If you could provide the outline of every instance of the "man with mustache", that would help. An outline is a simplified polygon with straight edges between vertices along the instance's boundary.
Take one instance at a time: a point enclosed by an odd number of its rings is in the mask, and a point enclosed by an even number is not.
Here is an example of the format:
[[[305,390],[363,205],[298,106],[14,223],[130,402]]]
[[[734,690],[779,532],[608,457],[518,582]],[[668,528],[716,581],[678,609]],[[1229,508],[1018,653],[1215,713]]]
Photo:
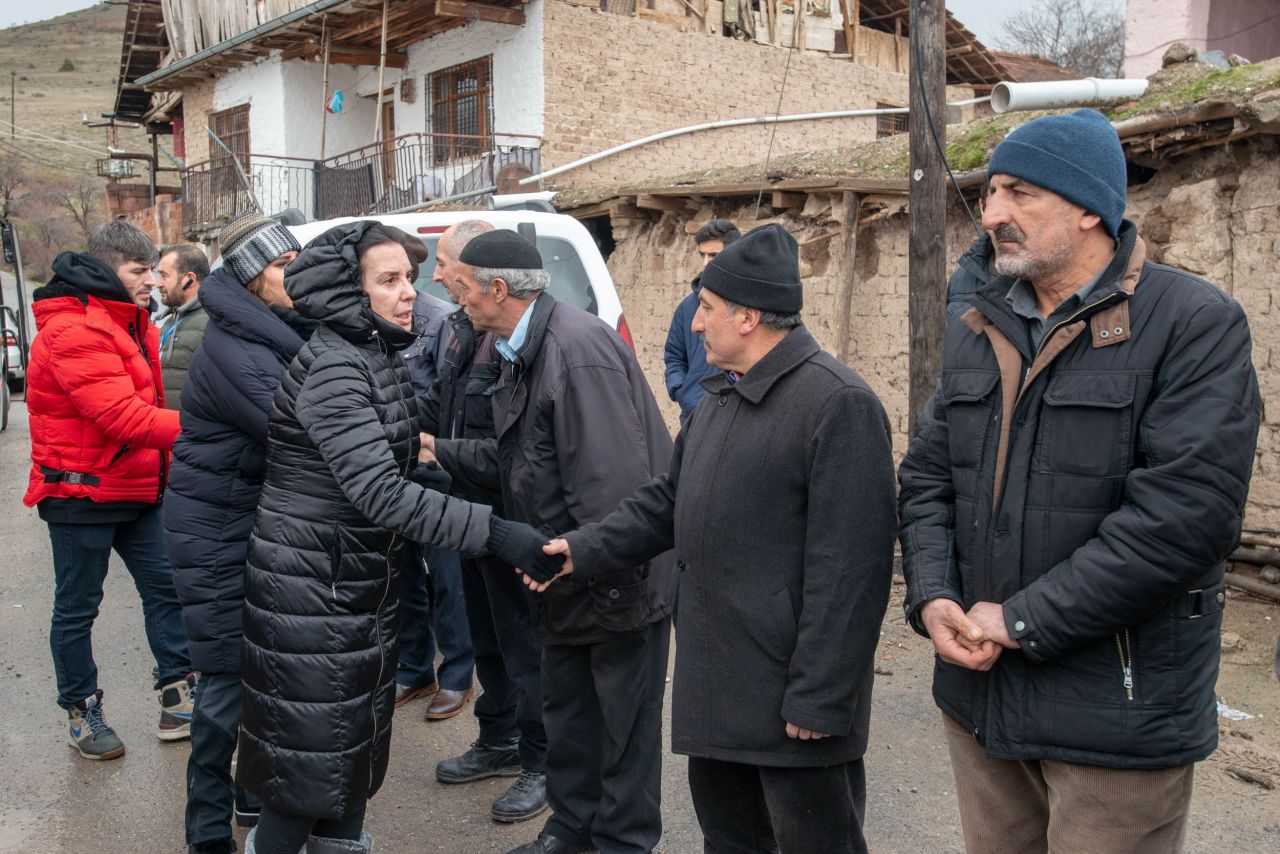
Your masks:
[[[1259,423],[1260,403],[1245,313],[1235,301],[1205,280],[1149,261],[1135,225],[1124,219],[1127,165],[1117,135],[1102,114],[1083,111],[1037,119],[1013,131],[991,155],[982,223],[994,242],[996,279],[978,288],[967,311],[947,327],[941,380],[900,469],[900,537],[908,586],[904,607],[910,624],[937,647],[934,694],[943,716],[968,852],[1079,850],[1149,852],[1181,850],[1196,763],[1217,746],[1215,699],[1226,558],[1238,540]]]

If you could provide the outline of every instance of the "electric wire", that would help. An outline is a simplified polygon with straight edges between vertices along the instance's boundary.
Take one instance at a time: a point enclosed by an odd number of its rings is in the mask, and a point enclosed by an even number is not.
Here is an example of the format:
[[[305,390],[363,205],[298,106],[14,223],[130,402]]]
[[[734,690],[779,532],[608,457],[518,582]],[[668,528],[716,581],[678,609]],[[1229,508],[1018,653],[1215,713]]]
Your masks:
[[[763,195],[768,179],[768,170],[773,146],[777,131],[778,123],[776,119],[780,116],[792,55],[799,37],[799,28],[794,28],[792,42],[788,49],[775,114],[775,121],[772,126],[762,173],[760,188],[758,193],[752,220],[756,220],[758,217]]]
[[[922,74],[917,71],[913,74],[916,78],[929,131],[951,183],[960,199],[980,239],[985,233],[959,186],[948,162],[947,157],[934,123]],[[923,60],[917,28],[913,26],[911,30],[911,39],[916,69],[924,69]],[[919,20],[919,0],[910,0],[910,9],[913,20]]]

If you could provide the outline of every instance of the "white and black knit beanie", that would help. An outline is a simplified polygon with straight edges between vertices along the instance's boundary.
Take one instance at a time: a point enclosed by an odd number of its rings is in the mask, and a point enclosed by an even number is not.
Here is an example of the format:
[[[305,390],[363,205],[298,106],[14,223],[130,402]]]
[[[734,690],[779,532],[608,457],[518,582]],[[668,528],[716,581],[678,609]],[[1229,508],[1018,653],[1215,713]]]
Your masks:
[[[247,285],[275,260],[288,251],[300,251],[301,247],[290,231],[277,221],[255,212],[247,212],[231,220],[220,232],[218,240],[224,264],[242,285]]]

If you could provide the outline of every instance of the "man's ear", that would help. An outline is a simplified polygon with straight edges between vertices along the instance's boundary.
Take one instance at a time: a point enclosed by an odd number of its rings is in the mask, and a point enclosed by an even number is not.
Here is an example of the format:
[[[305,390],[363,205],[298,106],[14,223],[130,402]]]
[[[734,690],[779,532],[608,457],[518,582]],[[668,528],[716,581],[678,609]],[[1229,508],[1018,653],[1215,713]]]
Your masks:
[[[1102,218],[1098,215],[1086,211],[1082,216],[1080,220],[1079,227],[1081,231],[1088,231],[1096,227],[1102,222]]]
[[[491,285],[491,290],[493,294],[495,302],[500,303],[506,299],[509,294],[508,286],[504,279],[500,278],[493,278]]]
[[[742,307],[743,316],[739,324],[739,332],[744,335],[749,334],[760,325],[761,311],[753,308]]]

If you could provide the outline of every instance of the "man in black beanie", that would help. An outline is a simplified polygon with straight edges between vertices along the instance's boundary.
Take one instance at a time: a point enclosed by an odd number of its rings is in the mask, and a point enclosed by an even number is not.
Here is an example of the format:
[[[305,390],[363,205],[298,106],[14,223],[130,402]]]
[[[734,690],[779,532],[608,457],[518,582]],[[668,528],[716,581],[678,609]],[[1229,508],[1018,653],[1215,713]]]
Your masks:
[[[500,488],[506,514],[550,536],[601,519],[637,488],[668,468],[673,444],[634,353],[610,327],[595,316],[555,300],[546,290],[549,280],[537,249],[518,233],[500,229],[474,237],[460,253],[456,284],[459,300],[476,330],[496,332],[503,373],[492,391],[496,439],[446,439],[424,436],[423,445],[454,478],[455,485],[471,490]],[[648,854],[660,839],[661,716],[670,638],[672,566],[668,555],[619,565],[589,582],[569,579],[533,602],[536,632],[542,644],[543,723],[546,730],[545,785],[552,814],[537,839],[514,850],[520,854],[572,854],[597,850],[610,854]]]
[[[777,224],[758,227],[721,252],[704,270],[693,330],[704,337],[708,363],[726,372],[704,380],[707,393],[679,434],[670,471],[651,480],[608,517],[552,542],[544,550],[569,557],[559,581],[530,585],[549,597],[564,583],[597,584],[620,566],[634,565],[675,547],[679,606],[672,718],[674,751],[689,756],[689,783],[707,851],[864,852],[865,754],[868,737],[874,654],[889,593],[896,517],[890,426],[879,399],[858,375],[823,350],[801,323],[802,294],[796,240]]]

